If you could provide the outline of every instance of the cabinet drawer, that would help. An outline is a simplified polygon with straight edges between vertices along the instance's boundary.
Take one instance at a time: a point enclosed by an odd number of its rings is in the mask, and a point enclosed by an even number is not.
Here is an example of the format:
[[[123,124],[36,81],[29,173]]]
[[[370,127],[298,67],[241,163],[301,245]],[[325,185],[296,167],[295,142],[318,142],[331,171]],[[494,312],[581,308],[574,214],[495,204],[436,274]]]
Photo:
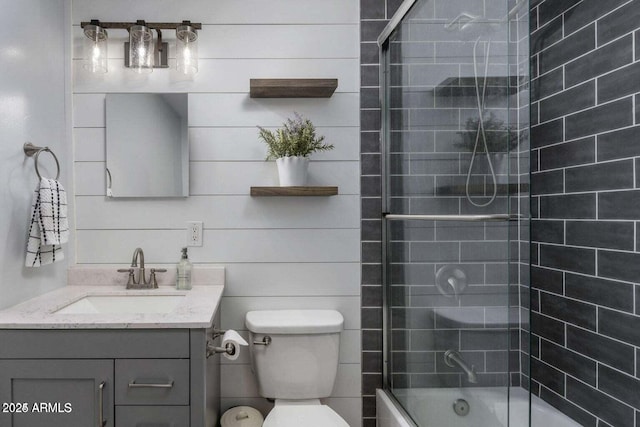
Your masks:
[[[116,406],[116,427],[189,427],[190,419],[188,406]]]
[[[120,359],[115,361],[115,405],[189,405],[189,359]]]
[[[79,359],[156,358],[189,358],[189,330],[181,329],[125,330],[105,329],[103,330],[0,330],[0,359]]]

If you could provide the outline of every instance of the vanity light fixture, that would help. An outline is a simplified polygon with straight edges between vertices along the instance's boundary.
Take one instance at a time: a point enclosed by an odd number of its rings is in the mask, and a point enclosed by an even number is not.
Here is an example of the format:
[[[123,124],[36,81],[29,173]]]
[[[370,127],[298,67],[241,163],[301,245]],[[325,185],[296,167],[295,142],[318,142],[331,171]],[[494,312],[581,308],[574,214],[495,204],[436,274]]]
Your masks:
[[[198,72],[197,31],[202,29],[202,24],[185,21],[178,23],[148,23],[143,20],[135,22],[101,22],[96,19],[89,22],[80,22],[87,40],[85,42],[85,68],[94,73],[107,73],[107,34],[106,29],[126,29],[129,33],[129,41],[125,42],[124,47],[125,66],[139,73],[150,73],[155,68],[168,68],[168,43],[162,41],[162,30],[176,30],[176,68],[181,74],[194,75]],[[154,44],[153,29],[157,34]]]
[[[108,63],[107,32],[104,28],[100,26],[98,21],[90,21],[92,22],[84,26],[84,34],[86,37],[84,41],[84,49],[86,61],[84,65],[84,68],[94,73],[106,73],[108,70]]]
[[[153,34],[152,30],[142,21],[137,24],[132,26],[128,29],[129,33],[129,42],[125,44],[125,65],[137,73],[151,73],[156,64],[163,68],[167,67],[166,62],[158,61],[155,53],[164,51],[166,54],[166,48],[161,41],[161,33],[158,29],[158,40],[156,45],[158,49],[154,48]]]
[[[198,35],[196,29],[189,23],[183,23],[183,25],[178,26],[176,30],[176,68],[178,72],[189,75],[195,75],[198,71],[198,56],[197,43]]]

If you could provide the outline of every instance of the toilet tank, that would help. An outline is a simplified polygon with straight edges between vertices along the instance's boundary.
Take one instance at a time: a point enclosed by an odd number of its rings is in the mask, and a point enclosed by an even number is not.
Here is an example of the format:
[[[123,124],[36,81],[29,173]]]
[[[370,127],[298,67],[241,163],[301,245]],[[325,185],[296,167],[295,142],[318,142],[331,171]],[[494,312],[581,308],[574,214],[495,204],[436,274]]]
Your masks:
[[[300,400],[322,398],[330,396],[332,391],[337,371],[339,352],[339,337],[343,327],[344,319],[340,312],[333,310],[269,310],[267,311],[251,311],[246,314],[245,322],[250,334],[250,348],[252,368],[257,380],[260,395],[267,398]]]

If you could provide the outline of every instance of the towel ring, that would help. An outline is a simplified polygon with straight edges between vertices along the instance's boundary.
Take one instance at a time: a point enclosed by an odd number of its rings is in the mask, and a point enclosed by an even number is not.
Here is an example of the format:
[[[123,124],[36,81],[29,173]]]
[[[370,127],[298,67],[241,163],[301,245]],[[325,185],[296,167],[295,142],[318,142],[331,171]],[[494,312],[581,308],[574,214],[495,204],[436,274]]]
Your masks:
[[[55,180],[58,180],[60,173],[60,165],[57,157],[49,147],[40,147],[36,146],[29,142],[26,142],[23,146],[23,150],[28,157],[34,157],[35,167],[36,173],[39,179],[43,179],[39,172],[38,163],[38,158],[41,152],[45,151],[50,153],[53,157],[56,163],[57,171]]]

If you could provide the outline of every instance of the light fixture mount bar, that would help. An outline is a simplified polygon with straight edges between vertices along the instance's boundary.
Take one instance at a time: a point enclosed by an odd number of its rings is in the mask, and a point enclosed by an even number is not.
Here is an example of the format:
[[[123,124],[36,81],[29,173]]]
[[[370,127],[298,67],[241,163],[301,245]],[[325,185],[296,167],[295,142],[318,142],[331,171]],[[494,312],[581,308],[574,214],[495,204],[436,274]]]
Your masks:
[[[168,61],[168,42],[158,42],[154,50],[154,63],[153,68],[169,68]],[[125,67],[130,68],[130,42],[128,41],[124,43],[124,63]]]
[[[192,23],[189,21],[184,21],[177,23],[158,22],[154,23],[145,21],[144,25],[153,30],[175,30],[178,26],[185,25],[189,25],[198,30],[202,29],[202,23]],[[134,25],[138,25],[138,22],[105,22],[97,20],[93,20],[91,21],[85,21],[80,24],[81,28],[83,28],[87,25],[95,25],[99,22],[99,26],[105,29],[123,29],[127,30]]]

